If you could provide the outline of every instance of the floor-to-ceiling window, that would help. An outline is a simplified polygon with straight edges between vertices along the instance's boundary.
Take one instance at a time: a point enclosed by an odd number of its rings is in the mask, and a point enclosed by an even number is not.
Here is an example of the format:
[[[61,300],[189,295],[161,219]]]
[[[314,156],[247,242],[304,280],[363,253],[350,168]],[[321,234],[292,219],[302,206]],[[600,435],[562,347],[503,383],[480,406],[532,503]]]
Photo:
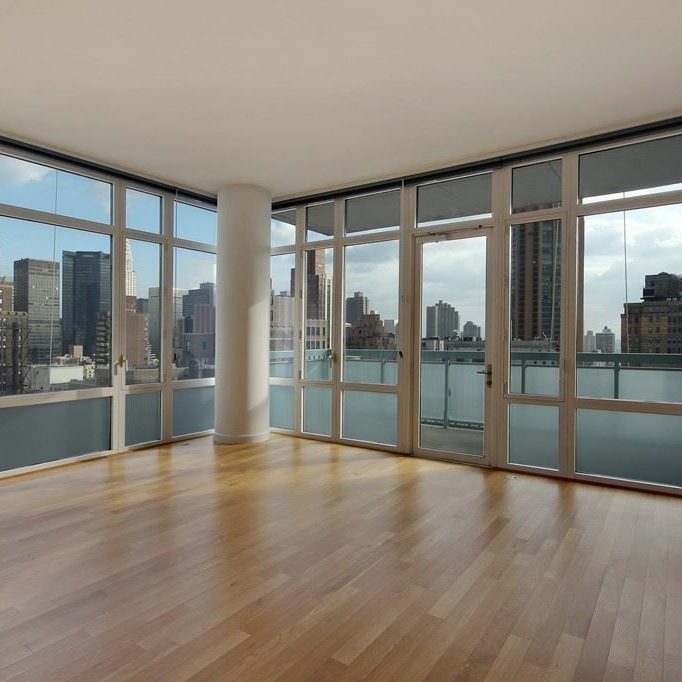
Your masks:
[[[0,152],[0,440],[0,470],[4,471],[153,442],[211,429],[214,355],[215,207],[198,201],[66,163],[54,163],[39,156],[7,149]],[[202,412],[198,419],[190,415],[200,405]],[[191,391],[203,391],[203,396],[188,396]]]
[[[279,207],[275,215],[283,225],[273,243],[273,295],[282,297],[280,315],[291,321],[277,332],[286,347],[272,348],[271,369],[275,382],[287,385],[288,419],[274,424],[295,433],[382,446],[408,452],[576,478],[618,479],[626,484],[682,487],[682,189],[682,135],[665,134],[606,146],[579,149],[502,165],[487,172],[407,182],[401,187]],[[297,278],[281,274],[292,270],[284,255],[295,262]]]

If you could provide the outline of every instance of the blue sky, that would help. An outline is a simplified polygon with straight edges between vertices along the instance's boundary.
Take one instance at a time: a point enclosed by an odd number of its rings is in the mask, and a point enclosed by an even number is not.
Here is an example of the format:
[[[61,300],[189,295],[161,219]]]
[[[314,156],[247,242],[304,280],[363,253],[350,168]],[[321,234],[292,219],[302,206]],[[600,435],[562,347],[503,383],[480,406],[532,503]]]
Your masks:
[[[27,208],[110,224],[111,220],[111,185],[105,182],[0,155],[0,202]],[[111,252],[111,239],[106,235],[22,220],[0,217],[0,275],[13,277],[13,262],[25,257],[61,261],[61,252],[81,250]],[[215,255],[184,249],[176,249],[175,287],[182,289],[196,288],[202,281],[215,281]],[[215,242],[216,232],[216,216],[215,212],[176,201],[176,233],[178,237],[194,241]],[[152,194],[128,189],[126,207],[126,221],[130,227],[154,233],[159,233],[160,217],[160,197]],[[159,247],[139,240],[131,240],[139,297],[147,297],[149,287],[159,286]]]
[[[634,302],[640,300],[645,275],[664,271],[682,274],[682,204],[592,216],[585,219],[585,330],[600,331],[605,324],[619,335],[624,300]],[[110,224],[111,186],[105,182],[0,155],[0,202]],[[423,302],[429,306],[441,298],[460,310],[462,323],[468,319],[484,326],[479,304],[467,308],[469,300],[481,301],[479,240],[467,240],[455,248],[442,242],[429,251],[429,264]],[[61,260],[61,251],[98,250],[110,253],[110,238],[105,235],[0,217],[0,275],[13,277],[13,261],[26,257]],[[370,307],[386,319],[398,319],[398,242],[390,241],[347,248],[346,255],[347,275],[345,297],[361,290],[368,298]],[[215,281],[215,256],[197,251],[176,249],[175,287],[181,289],[196,288],[202,281]],[[176,201],[176,236],[188,240],[214,242],[216,233],[216,213]],[[158,233],[160,206],[158,196],[130,189],[127,204],[127,222],[132,228]],[[158,248],[133,240],[132,246],[139,296],[146,296],[149,287],[159,286]],[[288,289],[292,259],[282,258],[271,261],[274,290]],[[292,244],[294,237],[294,227],[286,222],[273,221],[273,244]],[[625,254],[627,245],[627,283],[625,273]]]

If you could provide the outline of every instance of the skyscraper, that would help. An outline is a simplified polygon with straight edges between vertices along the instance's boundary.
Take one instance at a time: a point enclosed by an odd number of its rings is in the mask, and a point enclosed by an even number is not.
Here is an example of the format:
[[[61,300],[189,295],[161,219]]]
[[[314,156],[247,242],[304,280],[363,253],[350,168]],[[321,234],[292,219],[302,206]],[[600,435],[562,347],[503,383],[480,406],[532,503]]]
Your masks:
[[[682,276],[663,272],[655,275],[646,275],[642,296],[642,302],[624,304],[624,311],[621,315],[621,352],[638,353],[667,353],[682,354]]]
[[[450,304],[441,300],[432,306],[427,306],[426,313],[426,337],[443,339],[455,336],[459,330],[459,312]]]
[[[326,270],[325,248],[305,252],[305,273],[306,279],[305,288],[306,298],[305,349],[329,349],[331,344],[329,339],[332,302],[332,280],[330,274]]]
[[[462,336],[464,340],[476,340],[481,338],[481,327],[475,324],[471,321],[467,321],[463,326],[462,332]]]
[[[27,377],[29,367],[28,358],[28,315],[24,312],[0,312],[0,395],[10,395],[22,393],[28,388]]]
[[[149,287],[149,294],[148,310],[149,316],[149,340],[152,354],[160,359],[161,351],[161,308],[160,291],[159,287]]]
[[[604,353],[615,353],[615,334],[606,325],[602,331],[595,334],[595,350]]]
[[[352,327],[357,327],[364,316],[368,314],[369,309],[368,304],[368,300],[362,292],[355,292],[353,296],[346,299],[346,324]]]
[[[512,340],[527,340],[546,339],[551,340],[553,349],[558,349],[560,337],[561,267],[560,229],[555,221],[549,220],[512,227],[510,256],[511,264],[511,290],[510,294]]]
[[[136,275],[134,267],[133,255],[130,240],[126,240],[126,254],[125,258],[126,276],[126,297],[137,297],[137,288]]]
[[[0,312],[12,312],[14,309],[14,285],[12,280],[6,277],[0,277]]]
[[[58,355],[61,347],[61,335],[59,315],[59,290],[60,264],[53,261],[26,258],[14,261],[14,311],[28,313],[28,362],[35,364],[49,364],[51,356]]]
[[[111,290],[111,259],[108,253],[97,251],[82,251],[72,252],[64,251],[62,255],[63,275],[62,297],[63,353],[68,354],[73,345],[82,345],[84,354],[94,359],[97,365],[103,366],[110,364]]]

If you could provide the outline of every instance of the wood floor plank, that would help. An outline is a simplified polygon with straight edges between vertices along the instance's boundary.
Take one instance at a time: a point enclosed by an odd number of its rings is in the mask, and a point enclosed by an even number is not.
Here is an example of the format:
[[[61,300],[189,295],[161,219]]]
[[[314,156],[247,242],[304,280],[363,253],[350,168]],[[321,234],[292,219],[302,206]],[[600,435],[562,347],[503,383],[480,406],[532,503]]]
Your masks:
[[[667,680],[682,680],[682,499],[488,470],[276,435],[259,445],[218,446],[203,438],[0,481],[0,680],[224,680],[247,681],[462,680]]]

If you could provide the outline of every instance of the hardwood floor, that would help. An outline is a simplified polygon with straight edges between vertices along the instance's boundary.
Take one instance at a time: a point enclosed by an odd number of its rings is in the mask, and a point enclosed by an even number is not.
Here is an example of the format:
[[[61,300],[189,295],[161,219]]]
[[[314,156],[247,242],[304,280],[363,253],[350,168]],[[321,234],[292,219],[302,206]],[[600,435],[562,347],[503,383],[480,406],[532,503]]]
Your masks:
[[[0,679],[51,680],[410,680],[682,680],[682,499],[454,465],[275,435],[269,443],[255,446],[214,446],[208,438],[0,481]]]

